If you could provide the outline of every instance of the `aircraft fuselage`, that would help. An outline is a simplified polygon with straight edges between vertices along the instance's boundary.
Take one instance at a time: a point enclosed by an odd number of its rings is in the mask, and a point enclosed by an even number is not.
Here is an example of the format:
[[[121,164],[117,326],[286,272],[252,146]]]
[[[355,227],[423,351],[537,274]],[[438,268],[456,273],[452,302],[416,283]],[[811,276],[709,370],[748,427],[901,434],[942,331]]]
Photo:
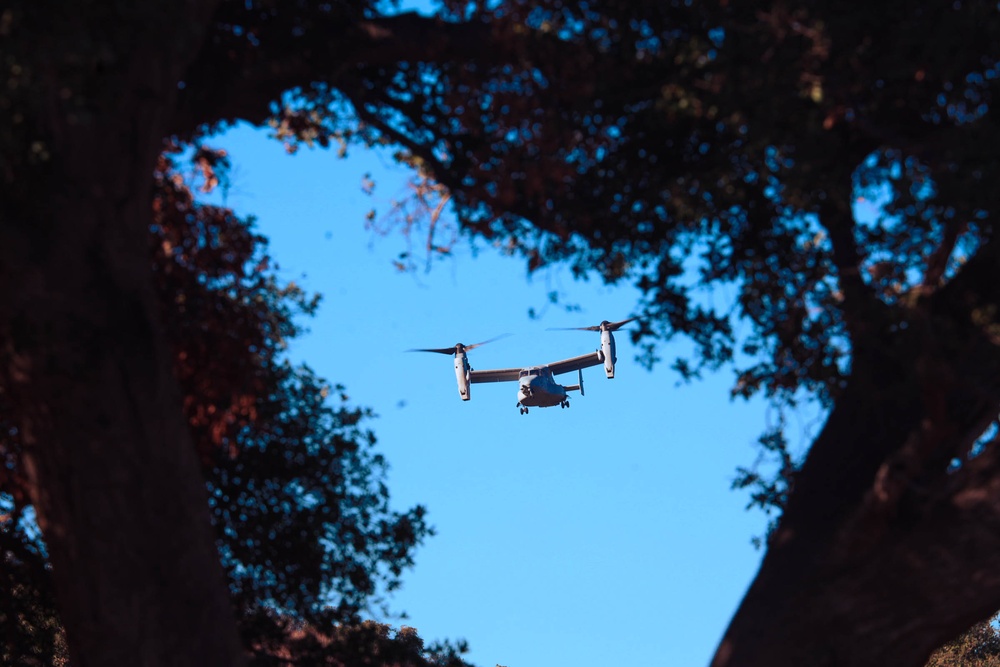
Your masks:
[[[526,407],[549,407],[566,403],[567,399],[567,387],[556,383],[550,370],[541,366],[522,370],[519,380],[518,399],[518,405]]]

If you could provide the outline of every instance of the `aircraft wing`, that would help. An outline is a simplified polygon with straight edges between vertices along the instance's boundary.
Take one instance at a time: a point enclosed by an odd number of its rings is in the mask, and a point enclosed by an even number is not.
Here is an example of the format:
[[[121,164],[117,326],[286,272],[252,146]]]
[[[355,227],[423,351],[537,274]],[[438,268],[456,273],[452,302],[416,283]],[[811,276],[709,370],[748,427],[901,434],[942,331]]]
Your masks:
[[[501,382],[508,381],[518,381],[522,368],[508,368],[506,369],[499,369],[478,371],[474,370],[470,372],[469,377],[471,383]]]
[[[591,353],[552,363],[546,364],[553,375],[557,375],[603,364],[603,360],[597,351]]]

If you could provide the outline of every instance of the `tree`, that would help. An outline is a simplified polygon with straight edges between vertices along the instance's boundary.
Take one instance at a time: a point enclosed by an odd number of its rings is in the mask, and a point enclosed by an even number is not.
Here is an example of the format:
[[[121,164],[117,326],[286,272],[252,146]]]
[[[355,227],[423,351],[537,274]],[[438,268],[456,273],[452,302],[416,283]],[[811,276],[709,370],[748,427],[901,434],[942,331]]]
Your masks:
[[[251,1],[146,4],[122,17],[95,1],[50,11],[47,3],[20,1],[2,14],[9,85],[0,96],[4,178],[0,198],[0,336],[5,348],[0,380],[25,436],[31,493],[47,538],[70,645],[81,656],[102,656],[100,637],[114,630],[127,651],[146,645],[149,664],[165,662],[179,636],[197,637],[174,658],[226,663],[236,649],[231,635],[197,633],[200,627],[226,627],[226,604],[176,386],[142,251],[152,173],[165,136],[188,140],[230,121],[268,122],[286,142],[385,142],[447,189],[464,230],[526,257],[530,268],[565,261],[578,273],[634,282],[643,290],[641,340],[653,362],[656,340],[687,333],[697,345],[697,358],[674,363],[685,376],[732,364],[738,397],[761,393],[786,410],[806,393],[825,403],[829,419],[804,459],[771,494],[784,508],[761,568],[720,646],[715,665],[923,664],[933,649],[999,606],[997,454],[989,424],[1000,412],[997,247],[993,232],[996,130],[991,106],[1000,58],[998,9],[987,3],[884,2],[847,12],[833,2],[769,3],[591,0],[445,2],[437,19],[399,13],[382,4]],[[738,296],[728,308],[712,309],[698,294],[717,285],[735,286]],[[86,572],[107,597],[102,611],[88,607],[89,590],[71,571]],[[143,566],[115,571],[104,564],[124,553]],[[195,591],[206,601],[193,615],[185,606]],[[157,628],[154,638],[139,642],[139,628]],[[155,515],[169,497],[177,511]],[[124,617],[134,599],[144,614]],[[872,213],[858,214],[862,196]]]
[[[827,422],[802,462],[789,460],[776,433],[761,440],[776,448],[784,475],[760,486],[759,502],[784,508],[760,570],[718,649],[714,665],[923,665],[933,648],[997,607],[998,464],[993,421],[1000,412],[997,245],[994,233],[997,134],[991,104],[996,89],[1000,16],[990,3],[888,3],[848,13],[833,3],[541,2],[490,5],[450,4],[450,18],[490,24],[496,34],[523,35],[520,63],[502,49],[490,59],[396,70],[365,68],[355,89],[343,89],[366,124],[405,148],[452,193],[463,228],[526,255],[530,268],[561,261],[610,281],[631,280],[644,292],[642,341],[688,333],[700,350],[695,362],[679,359],[674,366],[687,376],[733,363],[737,397],[762,393],[784,410],[810,394],[830,410]],[[724,308],[712,309],[699,294],[718,285],[734,286],[739,295]],[[430,133],[412,118],[438,127]],[[736,320],[750,333],[737,337]]]
[[[173,369],[184,394],[183,408],[208,485],[211,513],[244,644],[256,664],[272,664],[278,655],[319,664],[351,663],[375,655],[393,655],[402,662],[464,664],[448,646],[424,648],[414,631],[391,635],[386,625],[359,624],[359,611],[380,603],[380,595],[397,587],[402,570],[412,563],[414,547],[429,533],[421,506],[402,514],[389,510],[383,458],[372,451],[375,436],[363,428],[369,411],[326,404],[344,390],[324,383],[305,367],[294,367],[282,358],[287,341],[299,332],[292,316],[313,311],[318,303],[293,284],[282,285],[271,266],[264,239],[252,231],[253,221],[237,218],[229,209],[199,204],[169,154],[158,159],[148,247],[156,291],[173,353]],[[0,547],[5,583],[0,601],[3,664],[63,665],[68,656],[52,593],[45,548],[27,500],[22,444],[17,430],[8,430],[0,442],[8,463],[0,479]],[[193,154],[205,188],[224,175],[226,155],[203,148]],[[9,422],[13,415],[3,411],[0,422]]]
[[[154,211],[151,205],[158,156],[172,132],[191,139],[198,125],[177,97],[203,46],[226,68],[233,64],[211,46],[232,33],[225,14],[237,6],[248,18],[266,15],[271,4],[203,2],[142,3],[127,10],[98,1],[77,3],[67,11],[56,4],[14,1],[0,12],[5,87],[0,95],[0,184],[0,321],[2,401],[19,451],[4,451],[5,463],[17,459],[19,501],[32,506],[44,535],[53,584],[74,664],[240,664],[242,652],[211,526],[209,504],[177,377],[167,323],[160,312],[147,247]],[[372,538],[373,555],[393,569],[406,563],[407,545],[423,532],[417,517],[411,517],[409,532]],[[308,394],[315,381],[288,368],[286,385],[301,392],[296,406],[322,410]],[[329,19],[342,29],[353,28],[370,7],[344,4],[346,15]],[[353,568],[335,575],[368,595],[366,573]],[[252,405],[237,400],[230,414],[238,423]],[[378,505],[358,525],[380,518]],[[403,520],[375,528],[404,530]],[[38,553],[24,555],[24,564],[41,562]],[[244,582],[259,587],[252,571]],[[347,590],[349,607],[357,598]]]
[[[343,386],[330,386],[304,366],[294,367],[282,356],[288,340],[299,333],[293,315],[313,312],[318,304],[293,283],[285,285],[277,279],[263,238],[252,231],[253,220],[238,219],[229,209],[198,204],[170,158],[163,155],[156,170],[151,247],[156,286],[174,355],[174,371],[184,393],[184,411],[191,428],[209,489],[209,504],[245,647],[254,649],[260,665],[278,648],[316,664],[358,661],[359,653],[392,651],[414,662],[431,659],[413,633],[403,642],[388,636],[386,626],[359,625],[361,611],[381,604],[380,596],[398,587],[403,569],[413,564],[413,550],[430,532],[420,505],[404,513],[390,511],[384,459],[373,451],[375,436],[364,427],[370,411],[348,407]],[[202,171],[203,190],[224,177],[228,162],[223,153],[200,148],[192,160]],[[327,641],[311,643],[293,638],[305,629]]]

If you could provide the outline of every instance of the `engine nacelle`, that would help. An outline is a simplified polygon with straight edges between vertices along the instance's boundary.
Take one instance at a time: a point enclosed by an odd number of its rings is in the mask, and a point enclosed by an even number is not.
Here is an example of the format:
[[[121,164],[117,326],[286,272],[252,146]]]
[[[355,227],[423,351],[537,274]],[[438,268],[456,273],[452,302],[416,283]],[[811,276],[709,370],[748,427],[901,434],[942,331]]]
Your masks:
[[[607,378],[612,379],[614,378],[616,358],[616,347],[614,338],[612,332],[606,329],[602,329],[601,334],[601,354]]]
[[[465,351],[455,353],[455,358],[454,365],[459,394],[463,401],[468,401],[471,397],[471,384],[469,380],[471,369]]]

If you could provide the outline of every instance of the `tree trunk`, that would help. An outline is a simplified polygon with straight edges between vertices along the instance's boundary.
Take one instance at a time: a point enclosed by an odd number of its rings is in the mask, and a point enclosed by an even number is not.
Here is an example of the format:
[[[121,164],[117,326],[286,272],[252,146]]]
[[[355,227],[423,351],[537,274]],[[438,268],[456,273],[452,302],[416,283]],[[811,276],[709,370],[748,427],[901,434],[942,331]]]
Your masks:
[[[995,489],[988,493],[961,494],[948,500],[907,498],[887,513],[857,510],[838,522],[830,514],[816,513],[801,523],[785,522],[730,626],[714,660],[713,667],[796,666],[922,666],[933,650],[996,610],[1000,592],[1000,507]],[[878,443],[858,432],[857,424],[843,413],[832,415],[823,436],[850,439],[859,447],[877,447]]]
[[[1000,349],[994,336],[976,326],[978,303],[988,295],[961,292],[976,281],[962,278],[927,305],[904,333],[886,334],[866,351],[854,352],[852,381],[841,395],[797,476],[789,503],[759,571],[723,638],[712,663],[713,667],[883,666],[921,667],[933,650],[996,611],[1000,602],[1000,443],[994,442],[979,452],[972,445],[1000,411]],[[994,261],[984,252],[980,266]],[[965,269],[970,273],[979,269],[972,261]]]
[[[198,3],[178,4],[172,16],[182,35],[163,22],[147,27],[150,34],[130,35],[131,27],[115,28],[124,45],[111,61],[115,69],[96,67],[82,89],[106,91],[81,112],[73,106],[73,88],[53,80],[48,116],[42,120],[45,163],[22,178],[46,198],[8,209],[0,229],[0,378],[18,417],[29,488],[49,553],[60,612],[75,666],[235,665],[244,662],[207,508],[207,494],[186,424],[151,281],[148,242],[153,166],[164,137],[189,41]],[[79,30],[107,17],[80,17]],[[57,97],[65,89],[71,92],[69,102]]]
[[[239,649],[208,515],[204,484],[182,413],[149,282],[145,238],[136,239],[135,225],[149,218],[147,189],[133,190],[125,201],[84,194],[59,197],[50,233],[54,240],[17,284],[4,281],[4,291],[20,290],[20,303],[13,319],[13,392],[21,415],[26,466],[52,565],[58,600],[75,665],[226,665],[238,662]],[[126,158],[120,162],[148,175],[152,162],[137,164]]]

